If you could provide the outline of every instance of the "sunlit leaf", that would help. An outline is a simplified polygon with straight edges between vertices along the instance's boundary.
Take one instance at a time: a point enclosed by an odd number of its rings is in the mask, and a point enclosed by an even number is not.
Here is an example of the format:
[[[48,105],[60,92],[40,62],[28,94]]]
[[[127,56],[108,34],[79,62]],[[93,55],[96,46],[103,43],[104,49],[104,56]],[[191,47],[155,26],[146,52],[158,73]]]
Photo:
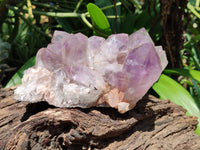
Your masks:
[[[111,30],[110,25],[106,17],[100,8],[95,5],[95,4],[90,3],[87,5],[87,9],[89,13],[94,26],[96,28],[100,31],[105,33],[105,34],[109,35],[111,34]]]
[[[166,74],[175,74],[182,75],[186,77],[192,78],[198,81],[199,83],[200,81],[200,71],[189,69],[184,69],[177,68],[173,69],[165,69],[164,72]]]
[[[172,102],[176,103],[176,104],[181,106],[187,110],[187,114],[191,115],[192,116],[197,116],[198,118],[199,123],[200,121],[200,109],[198,108],[199,102],[195,101],[188,91],[184,88],[177,82],[171,78],[163,74],[160,77],[160,78],[153,86],[154,91],[159,95],[161,99],[168,99]],[[197,131],[197,133],[200,133],[200,131]]]
[[[35,66],[35,59],[36,57],[35,56],[31,58],[18,70],[10,80],[5,87],[7,87],[5,88],[9,87],[21,84],[21,78],[22,80],[24,70],[25,70],[33,66],[34,64]]]

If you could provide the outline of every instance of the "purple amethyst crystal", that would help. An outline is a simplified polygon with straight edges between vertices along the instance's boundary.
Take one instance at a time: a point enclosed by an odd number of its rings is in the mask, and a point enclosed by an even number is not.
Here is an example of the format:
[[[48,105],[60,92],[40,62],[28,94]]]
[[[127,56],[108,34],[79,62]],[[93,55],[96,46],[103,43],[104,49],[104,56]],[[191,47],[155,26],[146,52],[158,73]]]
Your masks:
[[[70,34],[60,31],[55,31],[51,43],[46,47],[39,50],[36,57],[36,65],[24,72],[22,83],[15,91],[15,99],[23,101],[37,102],[40,101],[46,101],[50,104],[60,107],[77,107],[86,108],[94,106],[105,107],[112,107],[118,109],[119,112],[124,113],[132,108],[136,105],[137,101],[141,99],[148,90],[158,79],[162,71],[167,66],[167,60],[166,55],[161,46],[157,46],[155,47],[153,42],[145,29],[143,28],[129,36],[126,34],[115,34],[110,36],[105,40],[103,37],[93,36],[89,38],[80,33],[76,34]]]

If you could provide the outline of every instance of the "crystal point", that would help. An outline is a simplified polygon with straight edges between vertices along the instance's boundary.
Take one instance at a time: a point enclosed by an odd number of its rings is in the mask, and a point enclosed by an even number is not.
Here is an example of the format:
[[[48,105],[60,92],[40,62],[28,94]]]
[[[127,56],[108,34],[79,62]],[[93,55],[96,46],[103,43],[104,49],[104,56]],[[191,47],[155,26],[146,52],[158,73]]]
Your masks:
[[[126,34],[114,34],[105,39],[101,37],[95,36],[88,38],[84,35],[80,33],[75,34],[71,34],[61,31],[55,31],[51,43],[45,48],[41,48],[37,53],[35,66],[25,71],[23,76],[22,83],[15,91],[15,99],[23,101],[37,102],[40,101],[46,101],[50,104],[60,107],[77,107],[86,108],[94,106],[101,107],[112,107],[118,109],[119,113],[124,113],[133,108],[149,89],[158,79],[162,71],[166,66],[168,62],[167,61],[166,55],[161,46],[155,46],[148,33],[144,28],[143,28],[129,36]]]

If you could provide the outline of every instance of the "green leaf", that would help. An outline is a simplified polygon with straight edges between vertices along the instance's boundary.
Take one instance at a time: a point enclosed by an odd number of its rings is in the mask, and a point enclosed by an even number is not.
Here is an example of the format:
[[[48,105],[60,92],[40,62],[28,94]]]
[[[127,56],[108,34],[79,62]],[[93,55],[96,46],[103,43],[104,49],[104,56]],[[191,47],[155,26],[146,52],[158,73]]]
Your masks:
[[[197,125],[200,125],[200,109],[198,108],[199,102],[195,101],[188,91],[184,88],[178,83],[174,80],[166,75],[162,74],[160,77],[160,79],[154,84],[152,88],[153,88],[156,93],[162,98],[160,99],[168,99],[172,102],[176,103],[176,104],[181,106],[187,110],[187,112],[189,115],[198,117],[199,124]],[[196,131],[199,133],[200,133],[200,131]]]
[[[197,82],[196,83],[196,79],[195,81],[193,78],[191,79],[193,84],[194,90],[196,94],[198,99],[200,100],[200,88]]]
[[[111,30],[110,25],[106,17],[100,8],[95,5],[95,4],[90,3],[87,5],[87,9],[90,15],[92,21],[95,28],[101,32],[102,32],[107,35],[110,35],[111,34]]]
[[[36,57],[35,56],[31,58],[18,70],[10,80],[5,87],[6,88],[17,85],[21,84],[21,78],[22,80],[24,70],[25,70],[33,66],[34,64],[35,66],[35,61]]]
[[[196,134],[200,136],[200,124],[198,124],[196,129],[195,132]]]
[[[116,20],[114,19],[108,19],[109,25],[110,23],[111,31],[113,31],[115,30],[115,24],[116,26],[116,32],[118,33],[120,32],[121,18],[118,18],[116,24],[115,23]],[[100,8],[107,7],[105,6],[110,6],[114,4],[113,0],[94,0],[95,3],[94,4],[98,6]],[[104,9],[103,11],[106,16],[115,16],[115,8],[111,8],[107,9]],[[116,9],[117,16],[121,16],[121,5],[119,6],[117,6]],[[120,2],[120,0],[116,0],[116,3]]]
[[[166,74],[175,74],[182,75],[186,77],[192,78],[199,82],[200,82],[200,71],[189,69],[184,69],[176,68],[174,69],[165,69],[164,72]]]

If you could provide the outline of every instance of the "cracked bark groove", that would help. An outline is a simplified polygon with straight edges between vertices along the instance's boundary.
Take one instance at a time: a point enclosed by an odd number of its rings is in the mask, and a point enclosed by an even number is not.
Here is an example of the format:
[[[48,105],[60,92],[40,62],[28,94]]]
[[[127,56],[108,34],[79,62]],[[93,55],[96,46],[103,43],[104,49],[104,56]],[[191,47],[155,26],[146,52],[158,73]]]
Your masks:
[[[147,96],[137,103],[136,107],[132,110],[125,114],[119,114],[116,110],[109,108],[72,109],[62,108],[56,108],[43,102],[32,104],[25,102],[18,102],[13,99],[13,89],[0,89],[0,150],[30,150],[28,149],[37,150],[45,149],[48,150],[56,149],[77,150],[85,149],[124,150],[178,150],[191,149],[195,150],[200,149],[200,138],[193,131],[197,123],[196,117],[189,117],[185,115],[185,110],[167,100],[160,100],[151,96]]]
[[[173,68],[176,67],[178,68],[182,66],[181,64],[180,54],[180,50],[184,49],[183,48],[184,42],[184,35],[183,37],[184,31],[184,16],[186,7],[189,0],[160,0],[161,8],[161,22],[163,26],[163,31],[162,44],[167,53],[168,59],[170,63],[169,65]]]

